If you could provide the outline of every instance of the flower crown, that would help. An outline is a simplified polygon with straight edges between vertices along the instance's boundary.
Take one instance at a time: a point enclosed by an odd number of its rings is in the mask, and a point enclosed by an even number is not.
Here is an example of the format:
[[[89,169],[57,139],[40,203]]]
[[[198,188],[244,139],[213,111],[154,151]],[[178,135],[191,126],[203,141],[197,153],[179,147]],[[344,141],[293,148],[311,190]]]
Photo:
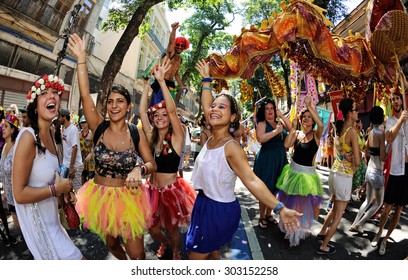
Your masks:
[[[162,108],[166,108],[166,104],[164,100],[152,106],[148,109],[149,116],[151,120],[153,119],[153,115],[156,110],[157,112],[157,110]]]
[[[41,92],[49,88],[52,88],[57,90],[59,95],[63,94],[64,88],[64,81],[57,76],[55,75],[50,74],[52,75],[45,75],[38,79],[31,88],[26,97],[27,101],[27,104],[34,102],[35,98],[39,95],[41,94]]]

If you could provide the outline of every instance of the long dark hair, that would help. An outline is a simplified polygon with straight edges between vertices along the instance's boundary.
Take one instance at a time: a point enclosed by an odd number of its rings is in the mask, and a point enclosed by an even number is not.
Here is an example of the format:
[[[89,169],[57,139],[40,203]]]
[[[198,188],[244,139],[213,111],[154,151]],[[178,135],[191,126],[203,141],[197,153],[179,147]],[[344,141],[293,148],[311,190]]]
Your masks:
[[[41,141],[39,137],[38,115],[36,108],[37,108],[37,102],[38,98],[35,98],[33,102],[29,103],[27,107],[27,116],[29,120],[30,125],[33,129],[35,134],[35,143],[38,149],[39,153],[41,153],[45,152],[45,147],[41,146]]]
[[[339,109],[342,113],[343,115],[343,119],[339,120],[336,120],[335,127],[336,125],[336,135],[339,136],[341,134],[345,120],[349,112],[351,112],[353,109],[353,105],[354,101],[352,99],[348,98],[341,100],[339,104]]]

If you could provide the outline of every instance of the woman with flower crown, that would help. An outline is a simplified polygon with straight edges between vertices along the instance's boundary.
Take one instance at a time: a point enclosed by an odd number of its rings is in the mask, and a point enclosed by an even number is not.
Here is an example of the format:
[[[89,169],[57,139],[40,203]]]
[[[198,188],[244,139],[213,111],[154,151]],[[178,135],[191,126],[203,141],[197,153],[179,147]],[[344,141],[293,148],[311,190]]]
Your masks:
[[[140,116],[144,131],[149,141],[150,148],[157,164],[157,171],[153,173],[147,183],[150,193],[152,203],[154,222],[149,231],[154,239],[160,241],[161,244],[157,252],[159,258],[163,257],[169,244],[170,243],[173,253],[173,259],[177,260],[181,258],[181,239],[179,231],[179,226],[188,226],[189,221],[196,195],[195,191],[189,183],[177,175],[181,152],[185,134],[176,110],[175,104],[165,83],[165,75],[171,66],[169,60],[165,60],[162,64],[155,66],[153,71],[156,80],[160,85],[163,94],[164,100],[154,105],[147,110],[149,87],[149,79],[145,80],[145,84],[144,89],[140,103]],[[165,228],[170,237],[170,242],[169,242],[161,228]]]
[[[58,114],[60,103],[60,96],[64,91],[64,82],[55,75],[45,75],[35,82],[27,96],[27,113],[30,123],[30,127],[23,128],[16,139],[12,173],[13,188],[16,212],[25,241],[34,259],[49,260],[78,260],[84,257],[74,244],[61,224],[59,218],[57,197],[61,194],[70,192],[72,185],[69,179],[61,178],[58,174],[59,158],[54,139],[54,134],[51,127],[52,121]]]
[[[142,176],[156,171],[156,164],[150,151],[145,135],[141,129],[135,128],[139,136],[137,141],[131,137],[131,124],[127,124],[127,114],[131,107],[131,101],[129,91],[122,86],[113,86],[107,96],[107,112],[109,116],[109,122],[105,122],[101,114],[97,111],[89,90],[89,81],[86,66],[86,38],[80,38],[76,33],[70,36],[68,47],[78,59],[77,69],[79,89],[85,117],[91,131],[97,132],[98,128],[106,128],[98,138],[94,147],[95,165],[95,176],[83,185],[77,194],[77,200],[76,209],[81,219],[82,225],[99,235],[106,244],[109,250],[117,259],[124,260],[128,258],[133,259],[145,259],[144,242],[144,234],[149,228],[151,221],[150,195],[142,182]],[[145,164],[137,164],[139,154]],[[121,237],[124,243],[124,249],[121,243]]]
[[[345,98],[339,103],[338,112],[336,117],[335,130],[335,160],[332,166],[329,178],[329,189],[334,198],[334,203],[326,217],[321,230],[316,238],[322,243],[316,252],[321,255],[328,255],[333,254],[337,251],[334,246],[329,245],[330,240],[333,236],[339,224],[351,196],[353,175],[360,162],[360,150],[356,131],[353,126],[358,117],[358,110],[354,101],[349,98]]]

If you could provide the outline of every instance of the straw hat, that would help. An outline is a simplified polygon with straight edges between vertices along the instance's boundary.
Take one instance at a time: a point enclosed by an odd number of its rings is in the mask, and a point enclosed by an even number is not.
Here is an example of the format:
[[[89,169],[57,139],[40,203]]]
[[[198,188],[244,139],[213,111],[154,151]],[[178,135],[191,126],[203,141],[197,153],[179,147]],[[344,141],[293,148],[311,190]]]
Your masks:
[[[370,38],[371,49],[374,55],[382,62],[386,64],[390,63],[390,62],[395,55],[400,59],[408,50],[408,15],[404,11],[398,10],[393,10],[386,13],[381,19],[378,23],[375,29]]]

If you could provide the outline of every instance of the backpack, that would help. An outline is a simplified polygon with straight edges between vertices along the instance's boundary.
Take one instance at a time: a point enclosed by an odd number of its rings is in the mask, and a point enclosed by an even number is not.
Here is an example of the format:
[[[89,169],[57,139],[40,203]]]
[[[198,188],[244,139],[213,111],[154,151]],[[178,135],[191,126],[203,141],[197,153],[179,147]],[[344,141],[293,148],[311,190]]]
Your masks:
[[[94,134],[93,139],[94,146],[95,146],[98,140],[105,130],[109,127],[110,121],[104,120],[97,128]],[[136,125],[132,123],[128,123],[129,130],[135,147],[136,151],[138,151],[138,145],[140,137],[139,136],[138,129]]]

